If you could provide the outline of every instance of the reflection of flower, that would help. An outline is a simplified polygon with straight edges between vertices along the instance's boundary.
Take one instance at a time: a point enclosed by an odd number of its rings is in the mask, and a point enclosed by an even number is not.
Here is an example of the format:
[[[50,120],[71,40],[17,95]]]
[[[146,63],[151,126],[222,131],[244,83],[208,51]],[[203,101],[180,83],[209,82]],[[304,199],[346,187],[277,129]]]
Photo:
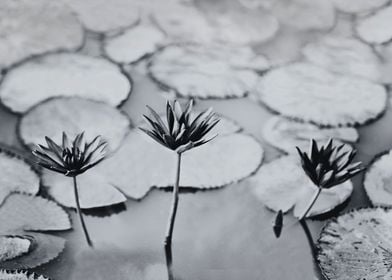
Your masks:
[[[61,146],[57,144],[51,139],[48,137],[44,137],[47,143],[47,147],[40,145],[32,153],[38,158],[38,164],[45,168],[49,169],[56,172],[61,173],[67,176],[73,177],[83,173],[103,160],[105,155],[105,151],[107,143],[98,136],[92,141],[88,143],[84,141],[84,133],[78,134],[74,140],[70,143],[66,134],[63,132],[63,140]]]
[[[143,115],[151,127],[151,129],[139,128],[159,143],[171,150],[175,150],[179,153],[183,152],[206,143],[213,138],[208,139],[204,138],[219,121],[211,109],[201,112],[194,118],[192,118],[192,112],[193,102],[191,99],[186,106],[185,110],[183,110],[177,101],[169,102],[168,100],[166,107],[166,118],[165,122],[151,107],[147,106],[153,118]]]
[[[333,140],[331,139],[328,144],[319,148],[315,140],[311,140],[310,157],[306,152],[302,152],[297,146],[297,150],[301,158],[302,168],[315,185],[321,188],[330,188],[336,185],[341,184],[348,180],[363,170],[361,167],[361,162],[351,163],[356,154],[356,150],[347,151],[343,152],[344,144],[337,146],[333,146]]]

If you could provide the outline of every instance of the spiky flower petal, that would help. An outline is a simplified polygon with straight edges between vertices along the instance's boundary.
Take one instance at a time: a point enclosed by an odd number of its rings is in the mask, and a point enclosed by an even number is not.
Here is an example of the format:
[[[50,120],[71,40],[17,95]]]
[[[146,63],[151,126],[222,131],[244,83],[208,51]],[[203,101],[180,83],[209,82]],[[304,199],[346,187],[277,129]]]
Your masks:
[[[143,131],[157,142],[169,149],[177,151],[177,153],[182,153],[195,147],[205,144],[214,138],[214,137],[207,139],[205,137],[216,125],[219,121],[212,109],[204,111],[195,116],[192,111],[193,107],[193,100],[189,101],[184,110],[181,107],[179,103],[176,100],[172,102],[167,101],[165,121],[163,120],[159,114],[150,107],[148,106],[151,116],[143,115],[151,129],[139,128]]]
[[[78,134],[73,141],[69,141],[68,136],[63,132],[62,144],[60,145],[56,143],[48,137],[44,137],[48,146],[38,145],[33,153],[38,160],[39,165],[47,169],[72,177],[76,176],[83,173],[97,164],[104,159],[105,156],[107,143],[102,140],[100,136],[95,137],[91,142],[86,142],[84,138],[84,133]]]
[[[344,144],[338,146],[334,146],[332,138],[325,146],[318,147],[316,141],[312,139],[310,147],[309,156],[306,152],[302,152],[298,147],[296,147],[301,159],[302,168],[315,185],[321,188],[330,188],[336,185],[341,184],[348,180],[363,170],[361,166],[361,162],[352,163],[352,162],[356,154],[356,150],[344,151]]]

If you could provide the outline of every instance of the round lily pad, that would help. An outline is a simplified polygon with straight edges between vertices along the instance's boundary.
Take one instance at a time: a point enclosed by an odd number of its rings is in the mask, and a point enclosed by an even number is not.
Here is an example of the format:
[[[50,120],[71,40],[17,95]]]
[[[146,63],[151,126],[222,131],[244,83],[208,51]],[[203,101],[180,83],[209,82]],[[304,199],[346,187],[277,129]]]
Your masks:
[[[390,0],[332,0],[333,3],[337,9],[343,12],[350,13],[355,13],[353,14],[361,13],[370,12],[378,9],[386,5],[389,1]]]
[[[191,46],[169,46],[156,55],[149,67],[150,72],[153,78],[166,88],[173,89],[180,95],[185,97],[212,98],[242,97],[252,90],[255,85],[258,75],[254,72],[267,69],[269,64],[265,57],[254,54],[252,50],[246,47],[238,48],[223,47]]]
[[[306,175],[302,169],[299,158],[295,156],[283,156],[261,167],[259,171],[251,179],[253,187],[252,190],[256,196],[267,207],[272,210],[277,212],[281,210],[285,213],[292,209],[294,210],[294,216],[299,218],[303,215],[317,191],[317,188]],[[353,184],[348,181],[344,183],[328,189],[323,189],[317,201],[307,215],[309,217],[320,215],[329,212],[347,200],[350,196],[353,190]]]
[[[64,0],[76,13],[81,21],[87,29],[100,33],[115,32],[133,25],[136,24],[139,19],[139,9],[135,2],[138,1],[120,0],[114,0],[110,1],[100,0],[85,0],[81,1],[75,0]]]
[[[22,117],[18,127],[21,138],[26,145],[42,144],[45,140],[45,135],[60,144],[63,130],[71,138],[84,131],[85,135],[86,141],[92,141],[96,136],[101,135],[103,140],[107,141],[109,151],[115,150],[119,145],[129,130],[130,122],[129,118],[119,110],[105,103],[74,97],[63,97],[59,98],[54,98],[46,101],[33,108]]]
[[[379,117],[384,111],[386,107],[387,97],[386,89],[382,86],[365,80],[333,73],[322,68],[308,63],[297,63],[275,69],[269,72],[263,76],[257,86],[257,90],[260,98],[263,103],[273,110],[292,118],[310,122],[323,126],[357,125],[366,123]]]
[[[163,43],[165,39],[165,35],[158,29],[155,26],[147,24],[139,24],[139,25],[126,31],[122,34],[116,37],[108,39],[105,43],[105,51],[109,58],[117,62],[122,63],[132,63],[137,61],[147,55],[155,52],[158,48]]]
[[[2,84],[0,88],[0,97],[3,103],[12,110],[16,112],[24,112],[45,99],[58,96],[77,96],[105,102],[114,106],[121,104],[129,95],[131,88],[130,80],[121,72],[119,67],[104,59],[79,54],[65,53],[58,53],[56,54],[51,54],[30,60],[13,69],[4,76]]]
[[[303,50],[303,54],[307,60],[326,69],[336,73],[361,77],[377,82],[381,80],[381,62],[370,46],[358,40],[351,38],[331,36],[328,36],[316,42],[308,44]]]
[[[54,202],[37,196],[31,196],[19,194],[13,194],[8,196],[4,203],[0,206],[0,221],[1,227],[0,232],[6,233],[24,230],[29,231],[52,231],[67,230],[71,228],[70,220],[66,212]]]
[[[0,176],[0,205],[2,204],[8,195],[14,192],[23,193],[34,195],[38,193],[40,184],[40,179],[38,175],[31,165],[18,155],[0,146],[0,170],[2,170],[2,176]]]
[[[1,262],[0,260],[0,267],[8,269],[22,269],[33,268],[49,262],[56,258],[60,253],[62,253],[65,247],[65,239],[56,236],[45,234],[33,232],[29,233],[21,233],[19,238],[30,241],[30,246],[28,249],[28,251],[21,255],[8,260]]]
[[[115,196],[114,191],[118,192],[115,188],[119,189],[126,195],[135,199],[142,199],[152,187],[168,187],[173,185],[176,165],[176,153],[169,150],[158,144],[138,129],[133,129],[124,140],[122,146],[110,157],[92,169],[77,177],[80,193],[81,208],[88,208],[98,207],[113,204]],[[234,133],[233,124],[228,122],[229,126],[223,126],[210,133],[219,133],[218,137],[209,143],[186,152],[183,156],[180,186],[201,189],[207,189],[220,187],[245,178],[257,170],[263,159],[263,150],[259,143],[252,137],[241,133]],[[43,184],[48,187],[49,193],[61,204],[70,207],[75,207],[72,190],[72,180],[51,172],[45,171],[43,175]]]
[[[60,1],[40,0],[33,1],[25,0],[4,0],[1,2],[0,17],[0,69],[10,66],[33,55],[37,55],[56,50],[73,50],[79,48],[83,42],[83,29],[76,17],[69,8]]]
[[[21,236],[6,235],[4,236],[0,236],[0,264],[5,261],[11,260],[27,253],[28,253],[31,247],[32,243],[32,241],[28,238]]]
[[[302,150],[306,150],[309,146],[310,139],[314,139],[317,141],[322,141],[326,143],[330,138],[334,139],[336,143],[343,142],[354,143],[358,141],[359,137],[357,130],[354,128],[347,127],[327,128],[321,128],[313,124],[300,122],[282,117],[276,116],[268,120],[263,129],[263,137],[269,144],[287,153],[296,153],[295,147],[298,147]]]
[[[367,194],[373,205],[382,206],[392,206],[392,172],[391,168],[392,164],[392,152],[389,151],[377,157],[375,159],[367,170],[365,175],[364,186]]]
[[[392,39],[392,29],[390,28],[392,25],[392,5],[386,8],[379,11],[374,14],[362,19],[363,18],[359,19],[356,25],[356,31],[359,37],[363,40],[369,43],[374,44],[380,44],[388,42]]]
[[[5,280],[49,280],[51,279],[47,278],[44,276],[33,273],[30,273],[26,271],[20,270],[5,270],[1,269],[0,272],[0,279]]]
[[[366,208],[352,211],[341,216],[326,225],[321,234],[319,241],[318,260],[323,273],[331,280],[341,280],[364,279],[368,280],[385,279],[391,279],[392,275],[391,266],[392,247],[391,240],[389,236],[392,228],[392,215],[391,210],[379,208]]]

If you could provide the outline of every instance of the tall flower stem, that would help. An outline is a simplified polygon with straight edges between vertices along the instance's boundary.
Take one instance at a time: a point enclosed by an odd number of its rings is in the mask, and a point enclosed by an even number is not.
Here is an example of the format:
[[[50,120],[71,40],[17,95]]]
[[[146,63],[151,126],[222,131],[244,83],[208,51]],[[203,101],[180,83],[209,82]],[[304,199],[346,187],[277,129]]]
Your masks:
[[[305,212],[299,219],[301,221],[305,219],[307,215],[314,205],[321,193],[322,189],[321,187],[318,187],[318,190],[312,199]]]
[[[85,237],[87,242],[90,247],[94,247],[93,246],[92,240],[91,240],[86,226],[84,220],[80,205],[78,189],[76,176],[73,176],[73,181],[75,198],[77,209],[77,210],[80,220],[84,233]]]
[[[175,221],[178,206],[179,198],[179,183],[180,179],[181,161],[181,153],[178,153],[177,162],[177,169],[175,183],[173,189],[173,195],[172,206],[165,238],[164,244],[168,274],[168,280],[174,280],[172,265],[172,239]]]

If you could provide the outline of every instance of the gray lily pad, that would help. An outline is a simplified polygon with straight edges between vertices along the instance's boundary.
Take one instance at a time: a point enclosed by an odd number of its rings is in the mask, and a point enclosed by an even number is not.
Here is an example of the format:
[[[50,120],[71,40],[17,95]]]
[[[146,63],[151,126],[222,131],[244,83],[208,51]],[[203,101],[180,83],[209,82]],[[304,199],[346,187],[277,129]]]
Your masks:
[[[12,110],[16,112],[24,112],[46,99],[59,96],[77,96],[94,100],[105,102],[114,106],[121,104],[128,96],[131,90],[131,85],[129,80],[124,74],[120,72],[120,68],[107,60],[102,58],[97,58],[79,54],[62,53],[51,54],[30,60],[13,69],[4,78],[0,90],[0,97],[3,103]]]
[[[367,12],[371,12],[380,8],[386,5],[389,1],[390,0],[332,0],[333,3],[337,9],[343,12],[350,13],[358,14]]]
[[[47,278],[44,276],[33,273],[30,273],[26,271],[20,270],[0,270],[0,279],[5,280],[49,280],[51,279]]]
[[[359,19],[356,25],[356,31],[359,37],[365,41],[372,44],[380,44],[388,42],[392,39],[392,30],[390,27],[392,24],[392,6],[390,6],[377,12],[365,18]]]

